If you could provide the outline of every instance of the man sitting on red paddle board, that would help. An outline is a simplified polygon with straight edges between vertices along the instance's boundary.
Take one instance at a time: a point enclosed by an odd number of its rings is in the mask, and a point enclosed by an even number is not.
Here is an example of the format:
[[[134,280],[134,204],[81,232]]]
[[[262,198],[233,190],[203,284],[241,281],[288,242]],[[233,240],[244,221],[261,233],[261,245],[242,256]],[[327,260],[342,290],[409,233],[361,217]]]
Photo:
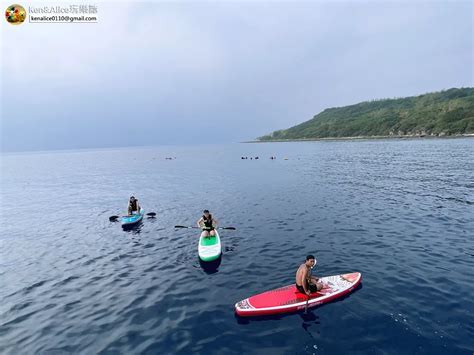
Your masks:
[[[322,283],[318,282],[318,278],[312,275],[311,271],[313,267],[314,267],[316,263],[316,258],[312,255],[308,255],[304,264],[300,265],[297,271],[296,276],[296,287],[300,292],[305,294],[309,296],[311,293],[315,292],[320,291],[323,287]]]

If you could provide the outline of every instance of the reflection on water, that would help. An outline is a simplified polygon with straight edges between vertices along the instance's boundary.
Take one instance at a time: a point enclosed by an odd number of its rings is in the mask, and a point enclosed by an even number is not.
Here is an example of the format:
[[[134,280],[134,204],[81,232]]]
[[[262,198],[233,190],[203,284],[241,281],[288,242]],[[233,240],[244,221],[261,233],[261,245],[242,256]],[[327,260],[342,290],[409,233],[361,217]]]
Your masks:
[[[222,259],[222,253],[221,255],[218,259],[211,261],[203,261],[198,257],[199,262],[201,267],[205,273],[209,274],[213,274],[218,272],[218,269],[221,263]]]

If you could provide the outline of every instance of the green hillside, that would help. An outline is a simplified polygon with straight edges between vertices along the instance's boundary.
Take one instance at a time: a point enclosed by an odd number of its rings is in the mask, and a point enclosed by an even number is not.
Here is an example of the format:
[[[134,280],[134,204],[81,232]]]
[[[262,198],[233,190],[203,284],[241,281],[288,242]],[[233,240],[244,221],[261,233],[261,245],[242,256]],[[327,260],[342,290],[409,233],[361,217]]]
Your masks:
[[[352,137],[426,135],[438,136],[474,133],[474,88],[454,88],[445,91],[398,99],[385,99],[359,103],[354,105],[336,108],[329,108],[318,114],[308,121],[284,130],[280,130],[259,138],[260,141],[327,138],[334,137]]]

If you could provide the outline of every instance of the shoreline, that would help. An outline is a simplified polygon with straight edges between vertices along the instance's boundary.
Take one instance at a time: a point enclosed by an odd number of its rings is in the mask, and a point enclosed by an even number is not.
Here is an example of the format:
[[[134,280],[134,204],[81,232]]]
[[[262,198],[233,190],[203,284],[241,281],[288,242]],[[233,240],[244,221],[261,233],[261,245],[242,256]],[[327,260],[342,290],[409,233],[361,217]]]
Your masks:
[[[372,140],[395,139],[445,139],[468,138],[474,138],[474,133],[470,134],[466,134],[446,135],[442,136],[422,135],[399,135],[377,136],[364,136],[342,137],[334,137],[312,138],[288,139],[280,139],[262,140],[244,141],[239,143],[263,143],[286,142],[300,142],[323,141],[343,141],[366,140]]]

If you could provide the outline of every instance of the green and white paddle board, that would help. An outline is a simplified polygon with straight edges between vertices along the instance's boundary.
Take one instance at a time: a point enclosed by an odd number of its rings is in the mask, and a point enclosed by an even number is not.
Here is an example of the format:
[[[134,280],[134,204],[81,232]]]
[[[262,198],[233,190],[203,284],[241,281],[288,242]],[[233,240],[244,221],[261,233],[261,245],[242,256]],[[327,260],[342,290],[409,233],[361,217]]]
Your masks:
[[[218,259],[221,255],[222,250],[221,249],[221,243],[219,235],[216,229],[215,231],[216,235],[214,236],[210,236],[206,237],[200,236],[199,241],[198,250],[199,258],[203,261],[212,261]]]

